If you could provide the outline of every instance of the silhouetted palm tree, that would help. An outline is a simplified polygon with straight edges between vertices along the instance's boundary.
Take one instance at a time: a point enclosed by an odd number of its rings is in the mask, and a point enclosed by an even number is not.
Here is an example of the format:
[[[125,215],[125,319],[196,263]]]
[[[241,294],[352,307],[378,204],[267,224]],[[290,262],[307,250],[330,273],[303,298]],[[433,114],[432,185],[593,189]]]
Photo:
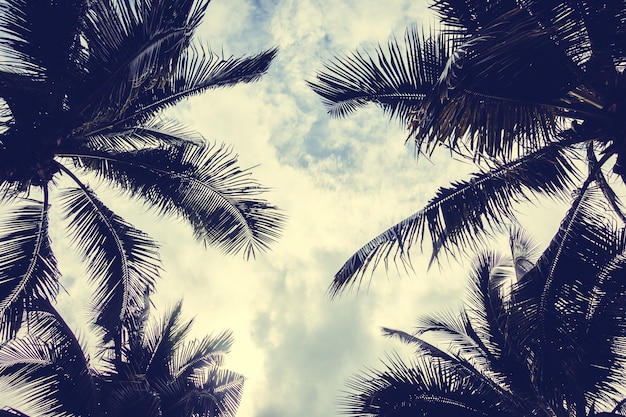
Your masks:
[[[568,199],[574,189],[580,186],[576,161],[582,159],[592,167],[589,174],[602,190],[613,211],[626,220],[621,202],[610,185],[610,169],[626,179],[626,148],[624,144],[626,82],[623,71],[626,63],[626,7],[623,1],[503,0],[480,2],[468,0],[435,0],[432,8],[440,18],[441,26],[426,34],[415,28],[408,30],[403,47],[394,39],[373,53],[359,52],[331,61],[310,85],[322,98],[332,116],[344,116],[369,103],[375,103],[407,125],[418,153],[429,155],[439,146],[480,164],[480,171],[469,179],[441,188],[423,209],[375,237],[350,258],[336,275],[331,289],[333,293],[360,281],[366,269],[391,256],[407,260],[410,247],[429,234],[435,259],[441,250],[475,249],[490,226],[514,219],[514,203],[532,200],[539,194]]]
[[[49,191],[59,189],[60,207],[67,221],[67,228],[77,253],[84,258],[91,280],[96,283],[95,301],[100,307],[99,323],[115,320],[141,305],[144,288],[151,287],[160,270],[156,242],[107,208],[85,181],[95,177],[161,214],[179,216],[192,226],[196,239],[227,252],[243,252],[247,257],[264,248],[278,236],[283,217],[276,209],[258,196],[266,190],[250,179],[248,170],[239,169],[229,147],[207,144],[204,139],[176,123],[161,118],[161,112],[188,97],[214,88],[254,81],[266,72],[276,52],[274,48],[246,58],[223,58],[191,39],[208,6],[209,0],[52,0],[39,1],[5,0],[0,5],[0,163],[0,185],[3,203],[12,202],[0,223],[0,337],[16,335],[27,305],[37,299],[54,299],[58,289],[59,273],[48,235]],[[114,326],[104,326],[114,332],[110,338],[121,338]]]
[[[547,249],[537,258],[536,249],[525,234],[515,229],[511,234],[510,256],[487,252],[478,257],[471,275],[471,285],[465,306],[460,312],[434,315],[422,318],[413,334],[384,328],[385,335],[396,337],[416,347],[417,357],[408,364],[397,356],[389,356],[383,370],[371,370],[353,378],[350,383],[351,391],[343,400],[344,413],[355,416],[558,416],[621,415],[625,389],[626,341],[626,243],[624,231],[607,224],[596,213],[600,191],[593,186],[577,198],[575,209],[570,210]]]
[[[20,401],[22,410],[6,409],[0,412],[2,416],[24,413],[53,416],[69,415],[86,416],[233,416],[238,406],[244,382],[243,376],[221,368],[222,358],[232,345],[232,334],[227,332],[192,341],[184,341],[192,323],[181,320],[181,305],[180,301],[159,323],[147,325],[148,310],[137,311],[124,320],[123,331],[128,335],[126,344],[119,346],[100,338],[99,362],[94,366],[72,331],[47,301],[41,301],[34,310],[29,311],[29,334],[12,339],[0,345],[0,380],[4,380],[11,389],[2,395],[10,395],[16,405]],[[101,336],[108,332],[98,326]]]

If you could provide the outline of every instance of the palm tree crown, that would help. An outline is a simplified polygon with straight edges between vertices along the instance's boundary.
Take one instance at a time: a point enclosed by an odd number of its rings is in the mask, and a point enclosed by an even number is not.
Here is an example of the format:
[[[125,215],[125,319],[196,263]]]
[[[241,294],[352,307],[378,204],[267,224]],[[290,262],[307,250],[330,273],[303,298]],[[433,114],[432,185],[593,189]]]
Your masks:
[[[608,225],[595,214],[595,204],[601,193],[596,187],[586,192],[577,208],[568,213],[548,248],[537,258],[535,248],[524,233],[516,230],[511,234],[510,257],[487,251],[478,257],[471,275],[471,286],[465,307],[458,313],[433,315],[422,318],[413,334],[384,328],[385,335],[395,337],[416,346],[418,357],[408,364],[396,356],[388,357],[385,370],[364,372],[350,381],[351,392],[343,399],[344,413],[355,416],[520,416],[620,416],[624,405],[626,324],[623,319],[626,311],[626,243],[623,232]]]
[[[238,167],[229,147],[206,144],[202,138],[174,122],[163,119],[159,113],[186,98],[213,88],[254,81],[266,72],[277,50],[271,49],[250,57],[222,58],[192,39],[208,6],[209,0],[160,0],[156,1],[76,0],[37,1],[5,0],[0,5],[0,101],[0,185],[3,201],[13,203],[0,225],[0,332],[5,336],[16,335],[25,308],[36,299],[53,299],[58,289],[59,273],[48,235],[49,191],[59,189],[59,205],[68,223],[67,229],[78,254],[84,258],[91,280],[96,283],[95,303],[102,306],[97,322],[118,321],[127,313],[142,306],[143,289],[152,287],[159,272],[157,245],[149,236],[132,226],[106,206],[82,178],[89,173],[165,215],[176,215],[190,224],[197,240],[229,252],[243,252],[247,257],[265,248],[278,236],[283,217],[274,207],[258,196],[266,190],[249,177],[249,172]],[[120,338],[118,330],[109,336]]]
[[[626,150],[624,146],[626,85],[623,73],[626,61],[626,7],[623,1],[501,0],[478,3],[470,0],[435,0],[431,6],[440,18],[441,26],[427,34],[414,27],[407,31],[404,47],[395,38],[372,54],[361,52],[332,60],[310,85],[321,97],[333,116],[344,116],[368,103],[375,103],[407,125],[418,153],[428,155],[440,146],[477,163],[481,169],[469,179],[441,188],[423,209],[390,228],[366,244],[348,260],[336,275],[331,289],[333,293],[360,281],[365,270],[392,254],[408,261],[408,250],[425,236],[430,236],[434,260],[441,250],[475,249],[490,227],[515,219],[514,203],[532,200],[539,194],[570,200],[572,191],[590,179],[601,188],[612,211],[626,221],[622,204],[610,185],[612,172],[625,179]],[[587,177],[579,178],[580,158],[590,167]]]
[[[105,337],[100,339],[99,361],[94,365],[71,330],[49,302],[41,300],[29,312],[29,333],[0,344],[0,379],[10,384],[13,400],[28,413],[47,416],[144,416],[185,417],[189,416],[234,417],[240,400],[244,381],[242,376],[221,367],[223,358],[232,344],[232,333],[224,332],[193,341],[184,341],[192,322],[182,321],[180,301],[159,323],[148,323],[148,309],[138,310],[123,320],[123,330],[128,336],[122,346],[107,343]],[[27,416],[23,411],[14,409],[0,410],[0,416],[14,415]],[[107,334],[101,326],[95,326],[101,336]]]

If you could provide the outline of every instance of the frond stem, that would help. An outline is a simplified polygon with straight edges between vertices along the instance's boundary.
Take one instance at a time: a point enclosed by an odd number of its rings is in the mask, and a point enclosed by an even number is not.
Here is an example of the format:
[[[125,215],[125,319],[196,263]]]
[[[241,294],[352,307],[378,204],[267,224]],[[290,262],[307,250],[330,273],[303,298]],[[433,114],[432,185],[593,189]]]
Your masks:
[[[85,184],[70,170],[60,163],[55,161],[56,165],[61,171],[69,176],[80,188],[87,199],[95,210],[98,216],[105,225],[114,241],[120,259],[122,272],[121,281],[124,287],[122,308],[119,315],[120,322],[124,322],[127,302],[127,293],[126,289],[130,287],[130,272],[123,243],[114,228],[109,218],[103,214],[94,200]],[[115,361],[121,363],[122,329],[120,325],[116,332],[115,348]]]
[[[48,185],[46,181],[42,187],[44,196],[44,200],[38,222],[36,240],[32,255],[29,258],[29,263],[27,268],[19,283],[8,297],[6,297],[4,301],[0,306],[0,313],[2,313],[14,302],[18,299],[21,293],[29,282],[40,258],[40,252],[44,242],[46,230],[44,226],[46,221],[48,211],[49,195]]]

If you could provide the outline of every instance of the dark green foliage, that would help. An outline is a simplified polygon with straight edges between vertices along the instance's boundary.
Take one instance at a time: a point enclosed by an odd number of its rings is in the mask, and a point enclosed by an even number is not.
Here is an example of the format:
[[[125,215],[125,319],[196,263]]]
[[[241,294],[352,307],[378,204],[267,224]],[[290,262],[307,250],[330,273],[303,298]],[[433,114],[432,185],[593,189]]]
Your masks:
[[[390,257],[408,261],[408,247],[430,235],[434,260],[443,249],[457,253],[460,248],[472,249],[493,226],[514,219],[513,203],[534,199],[538,194],[567,199],[580,184],[576,176],[576,160],[581,159],[591,166],[588,174],[599,186],[614,212],[625,220],[621,202],[611,186],[610,171],[626,179],[624,139],[626,102],[626,84],[623,71],[626,63],[626,7],[621,0],[592,1],[522,0],[502,0],[483,2],[464,0],[435,0],[431,6],[440,18],[440,27],[426,36],[414,28],[408,30],[404,46],[392,38],[388,48],[379,47],[374,53],[360,52],[331,61],[310,85],[321,97],[331,115],[344,116],[368,103],[374,103],[407,125],[418,154],[430,154],[440,147],[477,163],[481,171],[469,181],[461,181],[441,189],[425,208],[379,235],[350,258],[336,275],[330,290],[333,294],[360,281],[367,269]],[[561,154],[555,166],[550,166],[556,153]]]
[[[517,229],[511,233],[511,252],[509,257],[486,251],[477,258],[471,276],[470,290],[464,308],[459,312],[432,315],[421,318],[412,334],[385,328],[385,334],[415,346],[418,357],[408,364],[397,357],[388,357],[383,370],[370,370],[353,378],[349,386],[351,390],[342,402],[344,413],[354,416],[406,416],[413,415],[436,416],[563,416],[622,415],[620,411],[624,382],[626,325],[623,319],[626,312],[626,241],[622,232],[595,214],[601,194],[597,187],[587,186],[582,190],[547,249],[537,258],[529,239]]]
[[[184,341],[192,324],[181,319],[181,302],[167,313],[161,322],[148,324],[148,308],[142,305],[131,315],[123,316],[121,333],[126,336],[120,346],[117,338],[113,343],[101,342],[98,360],[95,366],[72,332],[49,303],[40,302],[31,307],[28,320],[31,325],[28,335],[12,339],[0,345],[0,379],[11,384],[10,396],[24,403],[24,410],[49,416],[76,415],[154,416],[175,417],[198,416],[234,416],[240,400],[244,381],[243,376],[221,368],[222,359],[233,343],[231,332],[224,332],[198,340]],[[1,416],[21,415],[19,410],[0,410]],[[107,329],[107,333],[113,333],[115,329]]]
[[[95,323],[108,332],[107,339],[121,338],[120,318],[137,307],[146,287],[151,291],[160,269],[156,243],[107,207],[84,181],[85,174],[94,174],[105,183],[155,209],[159,214],[177,216],[191,224],[196,238],[205,244],[215,246],[227,253],[240,252],[247,258],[266,248],[278,237],[284,217],[276,208],[260,197],[266,190],[251,179],[247,170],[239,168],[228,147],[206,144],[203,138],[160,116],[164,110],[188,97],[216,88],[255,81],[267,71],[277,49],[270,49],[251,56],[224,58],[192,39],[207,9],[209,0],[116,1],[112,0],[46,1],[6,0],[0,4],[0,119],[0,189],[4,201],[10,203],[0,225],[0,330],[3,338],[15,335],[29,304],[38,299],[55,299],[59,276],[47,233],[49,192],[59,190],[67,228],[78,254],[82,256],[95,289],[94,303],[100,308]]]

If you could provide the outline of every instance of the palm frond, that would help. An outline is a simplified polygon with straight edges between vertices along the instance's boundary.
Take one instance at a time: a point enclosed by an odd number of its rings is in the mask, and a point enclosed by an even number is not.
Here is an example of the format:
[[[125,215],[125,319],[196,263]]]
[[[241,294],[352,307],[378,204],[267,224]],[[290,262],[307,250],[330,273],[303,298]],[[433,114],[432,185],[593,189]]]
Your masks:
[[[518,153],[533,151],[549,143],[560,132],[562,121],[559,116],[576,117],[578,111],[587,112],[597,110],[593,107],[567,105],[563,100],[571,89],[578,84],[580,75],[578,68],[528,12],[512,2],[498,2],[499,6],[507,3],[512,9],[502,11],[476,33],[457,47],[442,72],[438,84],[411,123],[411,133],[420,152],[431,153],[439,143],[443,143],[452,148],[467,150],[476,159],[486,156],[507,158]],[[456,10],[464,17],[463,11],[469,6],[464,2],[443,2],[448,3],[461,3],[462,10]]]
[[[104,205],[97,197],[94,192],[79,181],[79,188],[67,188],[61,192],[60,198],[74,246],[87,262],[87,268],[91,279],[96,285],[93,302],[94,309],[98,312],[94,323],[104,332],[104,341],[117,340],[121,331],[121,323],[132,316],[135,311],[143,308],[145,289],[152,289],[159,274],[160,267],[156,243],[145,234],[123,220]]]
[[[36,3],[19,0],[5,0],[0,7],[0,52],[3,57],[3,63],[0,67],[0,71],[6,71],[15,73],[34,72],[58,82],[64,78],[63,73],[68,71],[75,63],[73,59],[79,49],[78,36],[87,1],[81,0],[63,0],[52,2]]]
[[[470,378],[464,378],[448,367],[446,363],[440,359],[430,359],[418,358],[409,365],[395,357],[388,358],[384,370],[364,372],[352,378],[347,384],[350,390],[340,404],[340,413],[357,417],[390,415],[403,417],[417,414],[434,415],[451,415],[468,417],[479,416],[516,416],[523,415],[521,410],[511,404],[488,386]]]
[[[90,377],[83,372],[76,374],[71,371],[81,364],[72,363],[78,358],[64,356],[64,349],[61,345],[57,345],[58,339],[50,340],[45,340],[33,335],[28,335],[24,337],[14,338],[0,345],[0,379],[7,383],[10,389],[6,394],[10,395],[13,401],[17,401],[38,415],[51,416],[67,415],[74,412],[82,413],[90,399],[85,391],[80,391],[78,387],[83,387],[84,379]],[[78,397],[82,401],[75,401]]]
[[[442,365],[460,376],[465,376],[469,379],[479,381],[481,385],[489,386],[495,392],[514,403],[519,404],[523,403],[516,397],[516,393],[510,391],[505,375],[494,372],[488,367],[481,367],[481,363],[488,366],[488,359],[478,361],[478,357],[482,352],[474,349],[473,363],[463,356],[451,353],[427,341],[419,335],[413,335],[400,330],[386,328],[382,328],[383,336],[396,338],[405,343],[416,346],[416,355],[420,357],[441,361]]]
[[[447,350],[452,353],[457,357],[462,357],[475,366],[483,370],[483,372],[491,370],[491,364],[495,359],[494,354],[481,338],[474,327],[465,311],[457,312],[441,312],[419,318],[416,324],[415,329],[416,334],[421,335],[431,334],[446,341],[449,344]]]
[[[125,71],[130,67],[148,59],[151,54],[163,53],[161,64],[164,65],[188,44],[194,31],[199,25],[208,5],[209,0],[140,1],[132,3],[122,3],[111,0],[99,0],[90,4],[90,9],[85,23],[84,36],[89,47],[90,57],[95,71],[99,67],[102,72],[112,74]]]
[[[256,251],[265,249],[279,236],[284,220],[283,216],[275,207],[256,197],[266,190],[249,178],[250,172],[236,167],[236,159],[226,147],[182,143],[174,145],[128,152],[122,152],[84,148],[73,154],[63,154],[73,158],[77,167],[93,171],[103,179],[111,182],[133,196],[141,199],[161,214],[178,215],[187,221],[192,227],[196,238],[206,244],[215,245],[226,253],[243,252],[246,257],[254,256]]]
[[[96,402],[96,384],[83,348],[67,325],[47,300],[37,300],[28,313],[28,334],[23,337],[14,338],[0,346],[0,375],[13,377],[11,395],[23,396],[25,401],[38,407],[42,404],[48,404],[48,412],[56,411],[60,414],[84,415],[92,409]],[[34,384],[42,384],[47,393],[42,399],[36,389],[33,397],[27,394]],[[75,401],[78,397],[82,401]]]
[[[607,74],[615,71],[615,65],[624,61],[625,34],[624,30],[626,23],[624,6],[622,2],[613,0],[603,2],[583,1],[582,2],[549,0],[544,2],[528,0],[523,4],[543,26],[547,28],[563,47],[574,62],[589,72],[594,72],[596,76],[602,73]]]
[[[614,213],[626,224],[626,218],[625,209],[621,200],[617,195],[615,191],[608,181],[602,169],[602,164],[598,161],[596,156],[593,142],[590,142],[587,146],[587,161],[590,169],[595,174],[595,182],[602,192],[606,200],[610,205]],[[611,154],[607,148],[607,151],[604,158]]]
[[[535,403],[539,401],[530,376],[526,353],[516,341],[520,335],[509,326],[509,317],[516,313],[511,301],[511,294],[525,274],[534,266],[536,246],[525,232],[516,227],[510,231],[511,256],[504,257],[488,252],[482,253],[478,256],[472,269],[469,296],[465,306],[468,316],[468,328],[475,329],[477,338],[484,343],[484,350],[491,352],[488,356],[490,369],[498,375],[506,375],[506,382],[511,392],[515,393],[520,403]]]
[[[80,341],[58,312],[48,300],[38,300],[32,307],[28,314],[29,335],[36,343],[40,343],[51,351],[50,356],[52,360],[52,371],[57,377],[54,397],[64,407],[65,411],[74,415],[85,415],[93,410],[97,401],[98,382],[96,374],[91,367],[86,348]],[[82,401],[74,401],[78,397]]]
[[[86,19],[83,35],[88,46],[89,54],[88,66],[90,77],[87,81],[87,88],[81,96],[77,96],[75,105],[89,126],[99,122],[111,123],[144,91],[153,87],[153,83],[172,74],[172,64],[189,44],[192,34],[199,24],[208,4],[208,0],[144,1],[133,3],[103,0],[90,4],[90,9]]]
[[[5,99],[1,98],[3,94],[2,91],[2,87],[0,87],[0,137],[7,133],[10,128],[12,124],[13,119],[13,115],[9,106]]]
[[[452,34],[461,42],[465,41],[467,38],[491,23],[503,14],[518,6],[516,0],[505,0],[476,3],[470,0],[435,0],[429,7],[438,15],[439,19],[444,25],[444,30]]]
[[[509,235],[509,242],[511,250],[511,258],[515,271],[515,281],[520,281],[527,272],[531,270],[541,253],[539,245],[534,241],[532,236],[518,225],[512,225]]]
[[[184,338],[189,332],[192,322],[191,320],[183,322],[181,317],[182,307],[182,301],[179,301],[173,308],[166,312],[162,320],[158,323],[146,329],[145,338],[141,341],[142,347],[145,351],[144,363],[139,364],[141,371],[149,377],[159,376],[170,372],[170,363],[176,352],[184,342]]]
[[[231,331],[223,331],[214,336],[212,335],[207,336],[200,340],[196,340],[186,343],[178,348],[176,352],[171,359],[170,364],[172,373],[175,378],[182,377],[187,378],[196,371],[202,368],[221,364],[221,359],[225,354],[229,352],[234,340],[233,335]]]
[[[54,351],[50,346],[35,338],[28,336],[24,338],[12,339],[0,345],[0,378],[6,385],[11,387],[10,394],[13,401],[18,401],[25,406],[39,414],[52,416],[63,410],[64,405],[58,402],[56,395],[58,391],[58,376],[54,368]]]
[[[541,295],[541,310],[545,311],[552,302],[552,298],[563,284],[572,283],[572,279],[586,279],[585,285],[593,285],[600,269],[624,249],[624,240],[616,237],[615,229],[606,220],[596,215],[603,207],[598,188],[591,185],[584,187],[590,182],[586,182],[579,191],[579,195],[573,203],[571,208],[559,227],[559,231],[537,263],[536,269],[547,272]]]
[[[41,131],[45,131],[47,140],[55,140],[67,133],[69,123],[66,116],[66,100],[86,73],[82,64],[83,49],[80,43],[80,32],[87,4],[86,0],[63,0],[52,2],[36,3],[20,0],[6,0],[0,6],[0,52],[3,58],[0,68],[0,95],[10,111],[3,138],[2,171],[17,174],[28,169],[24,160],[29,158],[35,149],[41,149]],[[28,142],[33,148],[28,149]]]
[[[159,417],[163,415],[161,407],[161,400],[155,391],[139,377],[137,380],[129,380],[115,381],[103,386],[99,410],[105,415],[118,416],[134,416]]]
[[[489,353],[489,357],[493,366],[497,366],[502,360],[507,351],[506,340],[503,323],[504,302],[501,292],[503,283],[509,280],[513,272],[509,260],[491,252],[483,252],[475,258],[470,277],[470,286],[465,308],[471,318],[470,324],[476,333],[476,337],[485,345],[484,350]]]
[[[605,220],[597,215],[600,205],[601,192],[590,184],[594,177],[592,173],[579,192],[557,233],[532,270],[526,274],[512,293],[513,304],[508,322],[510,332],[515,335],[513,348],[525,353],[533,364],[533,382],[539,391],[555,409],[561,407],[563,400],[583,405],[585,400],[582,394],[606,376],[609,369],[592,369],[587,367],[595,360],[610,351],[613,358],[615,346],[612,338],[620,334],[603,335],[596,339],[594,332],[587,332],[589,304],[600,271],[616,256],[624,250],[624,240],[622,235],[616,235],[615,230],[607,225]],[[579,377],[581,369],[586,371],[584,381]],[[566,396],[575,394],[579,397],[574,400]]]
[[[346,287],[360,284],[366,271],[377,267],[381,260],[387,261],[388,257],[410,263],[409,251],[414,243],[421,242],[426,234],[430,236],[433,250],[431,262],[438,257],[441,249],[454,253],[458,250],[476,250],[483,237],[494,227],[514,218],[513,203],[527,201],[537,194],[544,194],[554,197],[565,197],[564,192],[571,188],[578,172],[568,157],[567,149],[555,144],[511,162],[502,164],[488,171],[476,174],[468,181],[460,181],[447,188],[440,188],[435,197],[422,209],[374,238],[348,259],[335,276],[329,292],[334,296]]]
[[[267,72],[277,52],[276,48],[266,50],[251,56],[225,58],[206,48],[199,46],[192,46],[181,54],[175,66],[176,72],[157,81],[154,87],[142,92],[123,114],[120,121],[115,124],[113,129],[119,126],[126,126],[130,123],[141,123],[151,118],[162,110],[175,104],[184,99],[211,89],[218,88],[230,87],[240,83],[248,83],[256,81]]]
[[[392,117],[397,117],[402,123],[406,123],[407,116],[413,110],[421,105],[425,97],[434,86],[448,58],[449,52],[448,40],[443,36],[432,33],[427,37],[414,25],[405,32],[404,46],[400,46],[395,38],[390,39],[386,49],[379,45],[374,54],[358,51],[349,56],[342,58],[336,57],[325,66],[325,70],[317,74],[316,79],[307,83],[321,98],[331,116],[344,117],[369,103],[375,103]]]
[[[136,151],[147,148],[154,148],[165,145],[171,145],[182,144],[188,142],[200,145],[206,140],[199,134],[190,130],[184,126],[173,120],[167,120],[156,118],[152,120],[140,125],[130,127],[124,130],[91,136],[88,141],[88,146],[93,149],[114,149],[118,151]],[[70,152],[76,147],[70,145],[63,149],[61,153]]]
[[[577,354],[581,359],[572,373],[587,375],[579,383],[585,391],[589,402],[595,404],[604,409],[613,408],[616,401],[624,397],[620,390],[626,382],[623,372],[626,361],[626,356],[623,352],[626,345],[626,327],[621,319],[626,313],[626,258],[623,252],[609,261],[597,276],[596,284],[587,292],[585,302],[576,313],[584,315],[585,325],[584,331],[577,332],[576,340],[579,350]],[[623,240],[624,235],[618,235]]]
[[[186,407],[191,410],[193,414],[213,416],[235,417],[242,396],[244,383],[244,377],[237,373],[223,369],[212,369],[207,372],[201,373],[197,373],[194,379],[194,383],[196,390],[187,396]]]
[[[35,200],[27,200],[15,204],[11,213],[4,217],[0,229],[0,246],[3,250],[0,254],[0,337],[5,338],[15,336],[21,326],[25,310],[37,298],[54,299],[58,291],[60,273],[57,268],[57,263],[50,246],[50,239],[48,233],[48,213],[47,201],[43,203]]]
[[[122,131],[135,124],[145,123],[162,110],[175,104],[186,98],[204,92],[209,89],[227,87],[258,80],[268,69],[278,50],[270,49],[251,56],[225,58],[200,46],[192,46],[182,52],[173,65],[173,71],[148,79],[149,86],[134,87],[132,91],[108,92],[117,96],[117,101],[124,100],[117,108],[117,113],[103,118],[101,123],[88,122],[81,134],[87,136],[96,134]],[[109,95],[101,99],[102,103],[91,110],[99,113],[105,104],[110,108]],[[129,89],[127,80],[120,80],[120,85],[111,88]],[[146,77],[141,71],[135,77]]]

